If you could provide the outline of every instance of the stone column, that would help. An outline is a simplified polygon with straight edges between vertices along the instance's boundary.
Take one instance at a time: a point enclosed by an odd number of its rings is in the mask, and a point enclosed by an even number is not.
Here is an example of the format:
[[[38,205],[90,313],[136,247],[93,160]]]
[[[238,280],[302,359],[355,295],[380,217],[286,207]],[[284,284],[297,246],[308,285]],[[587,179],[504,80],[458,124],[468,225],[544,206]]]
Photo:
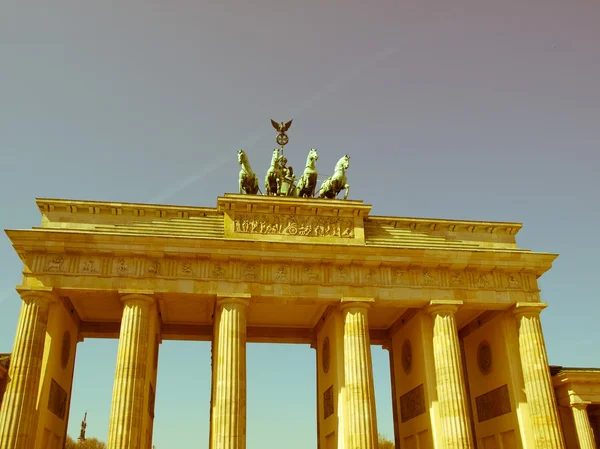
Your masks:
[[[244,449],[246,445],[246,310],[249,303],[247,298],[218,298],[215,316],[213,344],[214,359],[213,380],[213,407],[211,421],[211,449]]]
[[[54,301],[54,297],[50,292],[34,291],[21,291],[22,305],[8,374],[9,378],[0,413],[0,449],[31,449],[35,442],[36,428],[38,415],[36,408],[38,396],[50,303]]]
[[[517,303],[513,311],[517,321],[520,356],[526,394],[536,447],[550,447],[560,449],[565,447],[554,392],[552,385],[547,355],[539,315],[541,311],[548,304],[538,303]]]
[[[147,406],[144,402],[144,393],[146,378],[148,358],[149,334],[151,311],[155,301],[152,296],[144,294],[128,294],[121,297],[124,306],[120,330],[119,342],[114,383],[108,438],[108,449],[141,449],[142,437],[143,413],[147,412]]]
[[[470,449],[474,448],[472,436],[470,430],[470,424],[465,386],[465,379],[462,367],[460,347],[456,322],[455,313],[463,301],[454,301],[432,300],[428,309],[433,321],[433,347],[436,382],[442,438],[441,446],[445,449]]]
[[[592,429],[587,411],[587,404],[583,403],[578,403],[576,404],[571,404],[572,413],[573,413],[577,436],[579,443],[581,449],[596,449],[593,432]]]
[[[346,407],[344,436],[345,448],[350,449],[377,449],[377,431],[374,392],[371,353],[367,312],[370,305],[368,302],[351,301],[342,305],[341,309],[343,314],[344,352],[345,403]]]

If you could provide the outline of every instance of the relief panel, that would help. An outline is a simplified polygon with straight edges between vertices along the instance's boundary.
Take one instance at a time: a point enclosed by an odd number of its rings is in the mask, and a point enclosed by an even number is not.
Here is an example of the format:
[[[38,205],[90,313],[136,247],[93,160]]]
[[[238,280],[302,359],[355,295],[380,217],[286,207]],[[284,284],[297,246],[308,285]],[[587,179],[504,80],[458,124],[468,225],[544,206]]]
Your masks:
[[[406,393],[400,397],[401,415],[401,422],[404,423],[426,412],[424,393],[424,387],[422,383],[421,385]]]
[[[491,419],[511,412],[511,408],[508,388],[506,384],[477,397],[476,402],[477,413],[479,422],[483,422]]]

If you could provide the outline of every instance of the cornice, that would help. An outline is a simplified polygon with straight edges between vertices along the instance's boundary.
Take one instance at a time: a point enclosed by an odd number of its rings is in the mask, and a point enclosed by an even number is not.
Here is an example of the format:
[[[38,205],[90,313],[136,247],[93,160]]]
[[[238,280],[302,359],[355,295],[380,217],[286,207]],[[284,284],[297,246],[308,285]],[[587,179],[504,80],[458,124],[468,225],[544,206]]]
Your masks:
[[[558,387],[566,384],[579,383],[591,383],[600,385],[600,368],[596,369],[591,368],[585,369],[586,368],[576,369],[565,369],[552,377],[553,386]]]
[[[222,214],[234,210],[246,212],[262,212],[279,213],[283,212],[300,213],[306,215],[319,215],[368,217],[368,221],[389,224],[396,227],[406,227],[414,229],[446,230],[452,232],[463,232],[506,233],[514,236],[522,227],[522,223],[430,218],[400,217],[369,215],[372,207],[360,200],[347,200],[311,199],[230,194],[217,198],[217,207],[206,207],[144,203],[113,202],[48,198],[36,198],[36,203],[41,213],[54,212],[87,213],[93,215],[120,215],[169,217],[186,218],[211,214]]]
[[[432,231],[441,230],[452,232],[487,233],[493,234],[498,233],[505,233],[512,236],[516,235],[523,226],[523,223],[511,222],[500,222],[484,221],[462,220],[427,218],[401,217],[381,216],[369,216],[368,221],[387,224],[396,227],[405,227],[417,230],[424,229],[428,229]]]
[[[274,257],[300,261],[351,263],[361,263],[375,265],[383,261],[403,264],[407,266],[414,264],[436,267],[484,268],[488,270],[499,269],[516,272],[521,271],[533,272],[538,277],[550,269],[557,254],[537,253],[525,250],[443,248],[413,247],[408,248],[334,244],[328,243],[309,243],[277,241],[260,242],[243,239],[202,238],[178,236],[137,235],[80,231],[65,231],[47,228],[27,230],[9,230],[5,231],[24,263],[28,252],[50,252],[111,253],[117,255],[149,254],[159,258],[161,255],[217,257],[224,258],[255,257],[266,260]]]
[[[217,208],[188,206],[119,202],[112,202],[45,198],[36,198],[36,204],[41,212],[54,212],[61,211],[74,213],[81,212],[96,215],[122,215],[129,212],[134,216],[142,216],[146,215],[162,217],[176,217],[185,218],[196,215],[200,216],[206,213],[217,213]]]

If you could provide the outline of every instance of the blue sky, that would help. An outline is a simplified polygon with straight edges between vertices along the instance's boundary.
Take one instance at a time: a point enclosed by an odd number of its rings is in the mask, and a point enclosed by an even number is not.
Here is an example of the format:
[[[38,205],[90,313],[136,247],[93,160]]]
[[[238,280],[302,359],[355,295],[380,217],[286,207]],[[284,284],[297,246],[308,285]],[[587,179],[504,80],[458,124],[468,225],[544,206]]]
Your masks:
[[[237,190],[236,149],[244,147],[261,178],[268,168],[275,139],[269,120],[294,120],[286,156],[297,171],[302,169],[309,147],[319,149],[318,171],[328,174],[342,154],[352,156],[347,178],[352,187],[350,198],[373,204],[373,214],[524,222],[517,239],[521,247],[561,254],[551,271],[541,279],[542,299],[551,305],[541,315],[551,364],[600,367],[597,275],[600,150],[600,4],[593,0],[506,0],[502,2],[485,0],[325,1],[258,0],[253,2],[127,1],[3,1],[0,19],[0,229],[29,228],[41,223],[34,197],[49,197],[214,206],[218,195]],[[315,447],[314,351],[307,346],[252,345],[248,347],[248,449]],[[161,347],[154,440],[157,449],[208,447],[210,348],[206,342],[165,342]],[[117,345],[116,340],[86,340],[78,348],[69,433],[76,436],[83,413],[88,410],[88,435],[106,439]],[[6,237],[0,239],[0,352],[11,351],[20,303],[13,287],[20,282],[20,262]],[[382,432],[392,436],[388,353],[373,346],[379,426]]]

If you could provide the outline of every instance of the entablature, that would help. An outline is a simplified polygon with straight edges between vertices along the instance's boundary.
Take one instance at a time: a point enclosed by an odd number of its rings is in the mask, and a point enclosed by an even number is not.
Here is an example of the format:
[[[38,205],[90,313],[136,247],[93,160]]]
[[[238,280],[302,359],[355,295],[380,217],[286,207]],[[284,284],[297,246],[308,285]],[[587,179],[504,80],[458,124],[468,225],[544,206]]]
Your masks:
[[[515,237],[522,225],[518,223],[417,218],[370,216],[371,206],[355,200],[310,199],[251,195],[226,194],[217,199],[217,208],[52,199],[38,199],[37,203],[43,217],[42,229],[59,229],[63,232],[83,232],[120,234],[133,236],[152,235],[224,239],[247,239],[263,241],[283,241],[291,243],[317,243],[402,248],[407,247],[473,249],[493,249],[518,250]]]

